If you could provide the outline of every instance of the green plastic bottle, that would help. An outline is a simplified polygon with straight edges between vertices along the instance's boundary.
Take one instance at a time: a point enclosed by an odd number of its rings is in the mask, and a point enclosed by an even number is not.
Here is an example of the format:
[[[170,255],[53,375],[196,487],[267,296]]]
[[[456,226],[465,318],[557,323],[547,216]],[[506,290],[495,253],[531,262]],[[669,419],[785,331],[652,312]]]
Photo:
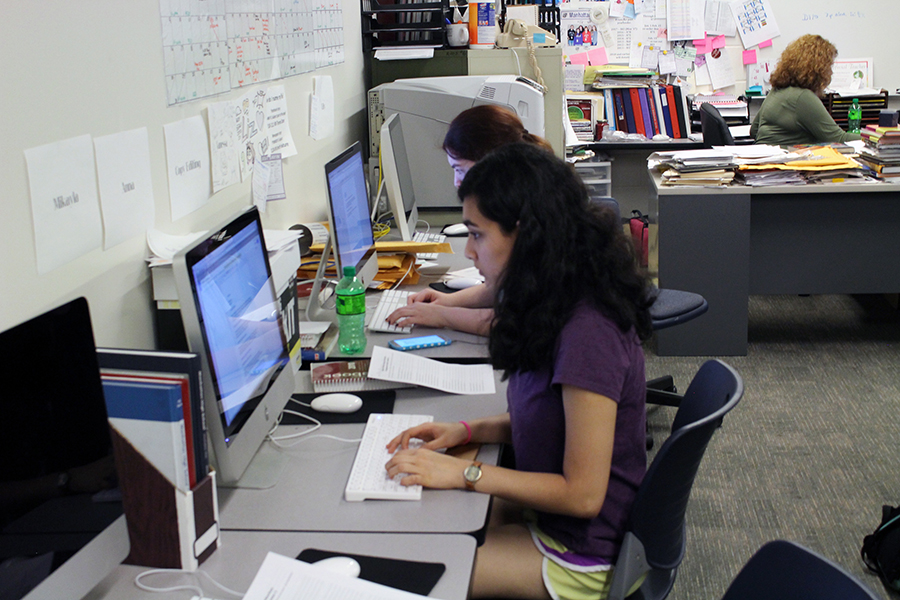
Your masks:
[[[848,132],[853,133],[860,133],[861,129],[861,120],[862,114],[858,99],[854,98],[848,112]]]
[[[360,280],[356,276],[355,266],[344,266],[343,271],[343,277],[336,286],[336,308],[339,331],[338,345],[341,351],[346,354],[358,354],[364,351],[367,344],[365,330],[365,288]]]

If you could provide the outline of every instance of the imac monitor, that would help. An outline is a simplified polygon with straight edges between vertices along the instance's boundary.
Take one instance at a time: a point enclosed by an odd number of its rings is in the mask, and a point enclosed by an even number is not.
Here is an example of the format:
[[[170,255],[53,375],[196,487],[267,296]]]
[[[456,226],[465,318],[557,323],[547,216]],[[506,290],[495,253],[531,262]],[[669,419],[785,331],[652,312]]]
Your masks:
[[[262,458],[252,478],[242,478],[294,390],[294,381],[276,293],[272,279],[258,211],[253,207],[213,230],[203,239],[176,254],[173,266],[182,317],[190,351],[200,354],[203,366],[203,391],[209,434],[219,481],[225,486],[269,487],[275,484],[278,465],[267,465]]]
[[[403,241],[411,241],[418,221],[418,214],[411,172],[402,130],[400,113],[395,113],[388,118],[381,127],[381,146],[383,177],[395,223]]]
[[[337,271],[339,279],[344,266],[356,266],[357,277],[367,286],[371,283],[377,272],[377,257],[374,251],[374,240],[361,144],[357,142],[325,165],[326,178],[329,198],[329,221],[332,244],[337,261]]]
[[[0,333],[0,375],[4,384],[0,393],[0,598],[36,600],[83,597],[127,557],[130,547],[115,470],[108,422],[87,300],[81,297]]]

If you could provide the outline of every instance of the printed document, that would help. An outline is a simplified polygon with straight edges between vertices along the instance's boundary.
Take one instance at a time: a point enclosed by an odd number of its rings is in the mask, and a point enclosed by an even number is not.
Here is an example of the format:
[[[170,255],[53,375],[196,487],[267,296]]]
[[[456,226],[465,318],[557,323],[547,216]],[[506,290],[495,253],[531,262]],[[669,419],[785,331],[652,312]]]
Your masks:
[[[446,363],[405,352],[391,350],[382,346],[374,346],[368,374],[369,378],[412,384],[431,388],[446,392],[466,395],[487,394],[495,393],[495,384],[492,367],[488,364],[479,364],[467,365]]]
[[[269,552],[245,595],[243,600],[305,600],[309,599],[326,600],[409,600],[420,599],[424,597],[364,580],[334,573],[315,565]]]

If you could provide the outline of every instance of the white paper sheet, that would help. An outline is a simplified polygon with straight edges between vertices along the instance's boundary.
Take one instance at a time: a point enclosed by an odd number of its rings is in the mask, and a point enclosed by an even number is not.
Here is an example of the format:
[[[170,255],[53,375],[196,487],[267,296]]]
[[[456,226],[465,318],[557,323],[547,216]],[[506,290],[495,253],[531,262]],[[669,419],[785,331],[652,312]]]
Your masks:
[[[198,209],[207,203],[211,194],[210,154],[206,126],[202,117],[198,115],[184,120],[168,124],[164,126],[171,212],[172,221],[176,221]]]
[[[38,273],[43,275],[101,246],[102,240],[101,216],[95,174],[93,146],[89,134],[26,150],[25,155],[29,180]]]
[[[104,248],[108,249],[136,235],[142,235],[155,224],[155,207],[152,186],[148,133],[146,127],[94,139],[97,172],[104,229]]]
[[[469,365],[445,363],[406,352],[391,350],[382,346],[374,346],[368,374],[370,378],[417,385],[431,388],[446,392],[466,395],[479,394],[490,394],[496,391],[492,367],[488,364],[475,364]]]
[[[322,567],[269,552],[246,593],[243,600],[405,600],[420,599],[426,597],[360,579],[334,573]]]
[[[208,116],[213,189],[214,193],[241,181],[240,156],[238,133],[240,126],[240,111],[236,103],[227,101],[210,104],[207,108]]]
[[[309,133],[312,138],[318,140],[323,139],[331,135],[334,129],[334,97],[331,77],[326,76],[312,78],[314,89],[311,99]]]
[[[267,195],[271,170],[268,164],[262,160],[258,160],[254,163],[252,182],[251,181],[253,204],[257,207],[261,213],[265,213],[267,202]]]
[[[667,0],[668,41],[702,39],[705,35],[704,21],[705,17],[705,5],[704,0]]]
[[[726,48],[716,49],[707,55],[707,66],[711,82],[713,89],[719,90],[734,85],[736,80],[729,53]]]

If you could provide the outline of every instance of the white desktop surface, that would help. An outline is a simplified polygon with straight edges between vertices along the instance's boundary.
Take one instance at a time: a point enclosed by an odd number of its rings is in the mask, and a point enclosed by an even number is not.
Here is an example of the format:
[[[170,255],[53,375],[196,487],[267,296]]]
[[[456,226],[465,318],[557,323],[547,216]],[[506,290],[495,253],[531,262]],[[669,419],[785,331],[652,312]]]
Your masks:
[[[271,489],[261,490],[219,488],[220,528],[230,530],[381,532],[434,533],[467,533],[477,531],[485,524],[491,498],[487,495],[459,490],[424,490],[420,501],[378,501],[346,502],[343,493],[358,445],[315,436],[321,433],[352,439],[360,438],[365,424],[324,425],[318,432],[288,450],[275,449],[267,443],[260,452],[287,452],[288,459],[278,484]],[[497,393],[489,395],[453,395],[422,388],[399,389],[393,412],[432,415],[436,421],[454,421],[491,416],[507,411],[506,382],[500,382],[500,372],[495,372]],[[478,459],[489,464],[497,464],[499,446],[487,445],[480,449]],[[278,427],[276,436],[299,430],[300,426]]]
[[[268,551],[295,558],[302,550],[309,548],[418,561],[443,563],[448,567],[429,596],[449,600],[465,600],[473,568],[476,545],[474,537],[466,535],[445,535],[373,533],[341,533],[243,532],[223,531],[220,537],[220,546],[200,568],[221,584],[236,591],[246,592]],[[135,586],[133,578],[148,568],[122,565],[85,596],[83,600],[147,600],[155,598],[165,598],[171,600],[189,600],[194,594],[188,590],[163,594],[144,591]],[[163,587],[186,583],[196,584],[198,577],[189,575],[163,575],[143,579],[142,583]],[[217,589],[205,578],[200,578],[205,595],[210,598],[232,598],[233,596]]]

